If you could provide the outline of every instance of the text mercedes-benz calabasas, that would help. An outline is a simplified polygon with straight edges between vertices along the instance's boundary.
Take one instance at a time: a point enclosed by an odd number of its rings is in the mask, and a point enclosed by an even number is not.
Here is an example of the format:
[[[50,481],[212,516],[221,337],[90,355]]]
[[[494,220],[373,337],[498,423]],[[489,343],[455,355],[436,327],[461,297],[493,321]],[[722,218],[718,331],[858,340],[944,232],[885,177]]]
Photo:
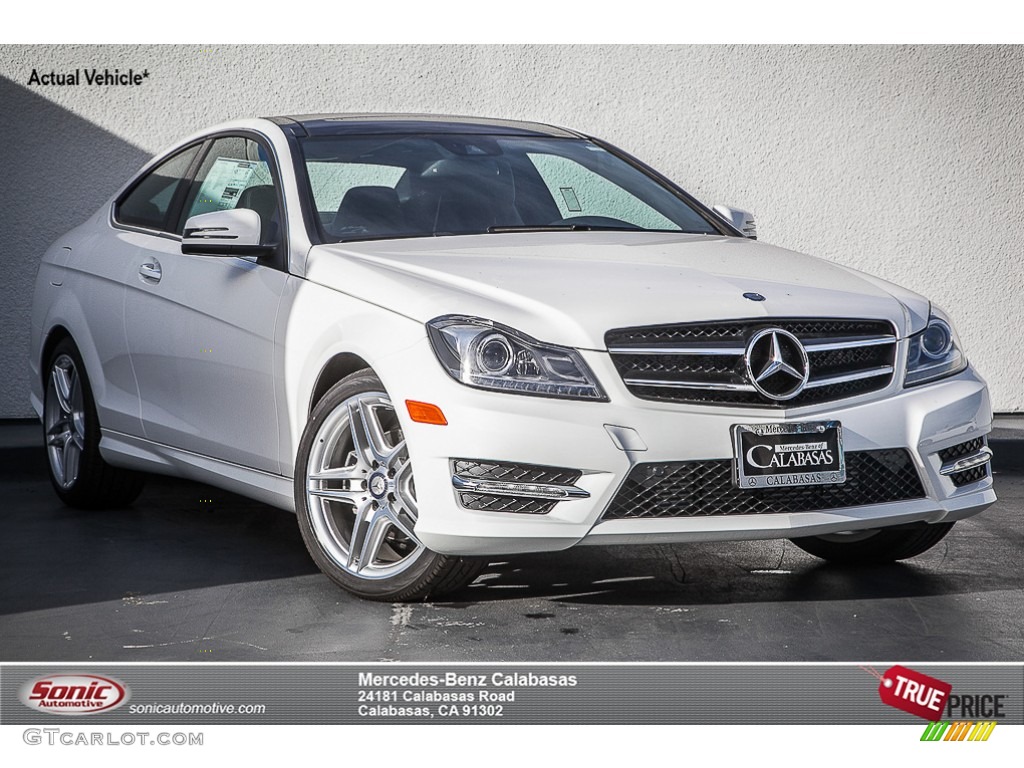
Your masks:
[[[787,538],[814,555],[848,563],[910,558],[932,547],[960,520],[995,502],[986,439],[992,416],[986,384],[968,363],[949,316],[917,294],[852,270],[754,241],[752,219],[741,210],[706,208],[657,172],[603,141],[547,125],[464,118],[338,115],[241,120],[193,135],[151,161],[89,220],[52,244],[39,269],[31,325],[32,402],[42,419],[53,485],[64,502],[81,507],[128,504],[140,491],[143,471],[190,477],[295,512],[311,556],[331,579],[359,596],[390,600],[421,598],[462,587],[478,573],[480,556],[565,549],[577,545]]]

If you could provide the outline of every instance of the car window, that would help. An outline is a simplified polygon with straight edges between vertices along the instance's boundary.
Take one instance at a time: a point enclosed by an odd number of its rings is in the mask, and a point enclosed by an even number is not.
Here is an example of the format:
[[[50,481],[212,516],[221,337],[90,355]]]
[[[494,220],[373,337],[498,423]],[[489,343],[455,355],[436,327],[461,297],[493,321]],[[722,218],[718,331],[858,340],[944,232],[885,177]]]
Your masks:
[[[316,208],[321,221],[326,225],[332,224],[344,198],[351,189],[359,187],[383,187],[394,189],[405,172],[405,168],[378,164],[323,162],[312,161],[307,164],[307,170]]]
[[[167,230],[166,220],[175,193],[200,149],[200,144],[182,151],[160,164],[139,181],[117,205],[115,218],[120,223],[158,230]]]
[[[592,229],[720,234],[721,230],[679,195],[629,161],[589,140],[497,135],[340,135],[312,136],[300,139],[304,171],[313,202],[310,219],[325,242],[383,238],[493,233],[542,228],[570,231]]]
[[[656,229],[677,230],[681,227],[617,184],[567,157],[551,154],[528,153],[529,158],[543,180],[556,204],[563,219],[582,216],[615,218],[645,229]]]
[[[257,141],[244,137],[222,137],[214,141],[203,160],[187,195],[177,229],[181,233],[188,218],[213,211],[246,208],[256,211],[261,218],[261,243],[272,243],[277,241],[280,222],[276,190],[267,152]]]

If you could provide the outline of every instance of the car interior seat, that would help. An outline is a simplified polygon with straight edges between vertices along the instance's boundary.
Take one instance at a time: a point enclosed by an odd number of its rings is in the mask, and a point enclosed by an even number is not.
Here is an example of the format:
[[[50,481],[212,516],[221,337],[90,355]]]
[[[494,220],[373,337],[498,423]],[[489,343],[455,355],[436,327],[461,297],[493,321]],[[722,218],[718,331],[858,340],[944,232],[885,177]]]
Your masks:
[[[345,233],[379,235],[406,232],[404,216],[397,192],[392,188],[384,186],[360,186],[349,188],[343,197],[330,229],[337,236]]]

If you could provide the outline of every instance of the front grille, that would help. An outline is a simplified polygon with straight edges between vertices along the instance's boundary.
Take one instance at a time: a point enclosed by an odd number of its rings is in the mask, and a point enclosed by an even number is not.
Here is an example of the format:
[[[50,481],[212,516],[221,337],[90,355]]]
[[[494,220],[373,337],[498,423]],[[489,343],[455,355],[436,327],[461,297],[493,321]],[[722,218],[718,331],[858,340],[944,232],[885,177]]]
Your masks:
[[[583,475],[580,470],[526,464],[457,459],[452,461],[453,473],[461,478],[517,483],[545,484],[571,486]],[[456,494],[463,508],[478,511],[488,511],[525,514],[546,514],[552,510],[557,502],[553,500],[486,494],[475,492],[461,491]]]
[[[909,452],[902,448],[846,453],[847,479],[844,484],[741,490],[732,485],[733,460],[710,460],[640,464],[634,467],[604,514],[603,519],[669,518],[802,512],[852,507],[924,498],[925,493]]]
[[[897,337],[893,326],[888,321],[827,319],[759,319],[615,329],[606,333],[605,340],[615,365],[630,393],[645,400],[755,407],[791,408],[843,399],[884,389],[893,381]],[[805,390],[789,400],[776,401],[759,393],[748,379],[744,359],[746,344],[755,333],[766,328],[784,329],[798,338],[807,350],[810,374]]]
[[[939,451],[938,455],[943,464],[977,453],[984,445],[984,438],[980,438],[958,444]],[[979,466],[949,475],[955,487],[960,487],[986,479],[989,475],[989,464],[984,464]]]

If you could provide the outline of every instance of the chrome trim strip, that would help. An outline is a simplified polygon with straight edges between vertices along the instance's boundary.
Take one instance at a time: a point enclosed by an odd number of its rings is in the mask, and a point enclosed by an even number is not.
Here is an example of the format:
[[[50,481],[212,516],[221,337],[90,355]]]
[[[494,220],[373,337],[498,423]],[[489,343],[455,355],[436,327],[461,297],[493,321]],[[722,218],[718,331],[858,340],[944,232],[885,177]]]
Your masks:
[[[634,348],[624,347],[610,347],[607,351],[611,354],[660,355],[733,355],[740,356],[744,354],[746,347],[708,347],[692,346],[690,347],[638,347]]]
[[[574,486],[537,483],[520,483],[464,478],[456,474],[452,476],[452,485],[458,491],[519,498],[531,498],[551,500],[563,500],[577,498],[590,498],[589,492]]]
[[[153,236],[180,242],[182,237],[176,234],[135,225],[124,224],[116,220],[113,214],[113,210],[116,203],[111,203],[108,218],[108,223],[111,228]]]
[[[758,391],[750,384],[735,384],[724,382],[719,383],[683,381],[667,381],[632,379],[625,379],[624,383],[628,386],[646,386],[685,389],[750,392]]]
[[[846,340],[840,338],[832,339],[810,340],[806,342],[801,341],[807,353],[858,348],[888,344],[895,344],[897,340],[894,336],[880,336]]]
[[[658,355],[733,355],[740,356],[745,353],[745,347],[700,346],[696,345],[684,347],[608,347],[608,353],[613,354]],[[808,353],[857,348],[897,343],[896,336],[882,336],[845,339],[839,338],[801,341],[802,346]]]
[[[806,385],[807,389],[815,388],[876,377],[884,375],[891,375],[894,370],[893,366],[887,365],[866,370],[809,381]]]
[[[969,456],[963,457],[954,461],[944,463],[939,470],[940,474],[947,476],[968,470],[989,463],[992,457],[992,451],[987,447],[982,447],[979,451]]]
[[[644,380],[638,379],[625,379],[624,383],[628,386],[647,386],[682,389],[752,392],[757,390],[751,385],[743,384],[676,381]],[[883,366],[877,368],[810,381],[804,387],[808,389],[893,374],[893,366]]]

